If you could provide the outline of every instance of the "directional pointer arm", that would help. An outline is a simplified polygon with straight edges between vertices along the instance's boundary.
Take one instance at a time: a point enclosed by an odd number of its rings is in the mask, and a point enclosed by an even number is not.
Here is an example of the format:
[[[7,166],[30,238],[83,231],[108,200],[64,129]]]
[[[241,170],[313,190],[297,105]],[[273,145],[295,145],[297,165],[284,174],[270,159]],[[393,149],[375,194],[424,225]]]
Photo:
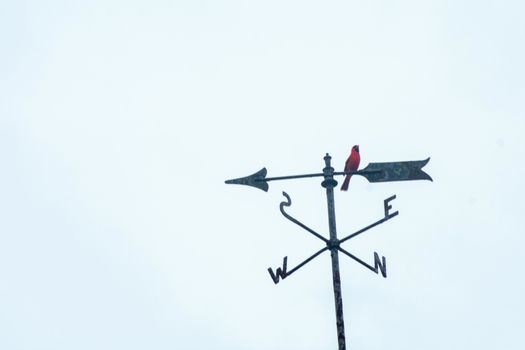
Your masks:
[[[432,181],[431,177],[421,169],[429,162],[430,158],[423,160],[413,161],[370,163],[364,169],[353,172],[334,172],[333,176],[351,174],[364,176],[370,183],[377,182],[411,181],[412,180],[428,180]],[[266,178],[268,169],[264,168],[249,176],[224,181],[227,184],[240,184],[255,187],[267,192],[269,187],[268,181],[284,180],[300,178],[315,177],[320,177],[325,175],[322,173],[317,173],[296,175],[273,177]]]

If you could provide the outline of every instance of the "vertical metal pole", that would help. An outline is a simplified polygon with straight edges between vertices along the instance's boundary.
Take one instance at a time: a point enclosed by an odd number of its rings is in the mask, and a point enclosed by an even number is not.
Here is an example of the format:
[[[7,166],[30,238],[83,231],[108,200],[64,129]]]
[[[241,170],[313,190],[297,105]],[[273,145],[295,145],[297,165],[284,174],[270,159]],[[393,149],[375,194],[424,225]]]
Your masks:
[[[337,248],[339,244],[337,237],[335,214],[334,193],[333,189],[337,185],[337,181],[333,179],[334,168],[331,165],[331,158],[328,152],[324,158],[326,167],[323,169],[324,179],[322,186],[326,188],[329,224],[330,240],[328,245],[330,249],[331,253],[332,271],[336,318],[338,342],[339,350],[346,350],[342,299],[340,275],[339,267],[338,252]]]

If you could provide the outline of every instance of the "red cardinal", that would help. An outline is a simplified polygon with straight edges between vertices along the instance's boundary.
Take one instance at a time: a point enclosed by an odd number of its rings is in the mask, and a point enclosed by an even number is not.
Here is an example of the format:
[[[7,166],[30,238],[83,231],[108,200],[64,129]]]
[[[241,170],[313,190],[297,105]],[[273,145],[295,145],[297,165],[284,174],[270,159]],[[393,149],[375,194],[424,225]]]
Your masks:
[[[344,171],[347,172],[357,171],[360,162],[359,145],[354,145],[352,148],[351,154],[350,155],[346,161]],[[347,174],[341,187],[342,192],[343,191],[347,191],[352,174]]]

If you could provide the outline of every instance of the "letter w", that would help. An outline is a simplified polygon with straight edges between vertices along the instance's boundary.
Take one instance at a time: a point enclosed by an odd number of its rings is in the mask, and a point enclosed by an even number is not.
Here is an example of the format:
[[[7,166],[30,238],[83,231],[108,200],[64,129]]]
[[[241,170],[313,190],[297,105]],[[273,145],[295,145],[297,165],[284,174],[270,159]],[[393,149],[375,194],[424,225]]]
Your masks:
[[[283,260],[283,266],[281,270],[281,268],[277,268],[276,273],[273,272],[272,268],[268,268],[270,275],[275,284],[279,283],[280,279],[279,281],[280,278],[285,279],[287,275],[287,257],[284,257]]]

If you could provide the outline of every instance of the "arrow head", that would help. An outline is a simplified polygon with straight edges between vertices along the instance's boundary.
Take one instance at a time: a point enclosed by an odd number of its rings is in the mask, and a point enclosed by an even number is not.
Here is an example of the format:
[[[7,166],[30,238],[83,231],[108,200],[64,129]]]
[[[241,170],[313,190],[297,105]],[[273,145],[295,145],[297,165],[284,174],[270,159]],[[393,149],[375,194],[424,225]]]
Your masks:
[[[428,180],[433,181],[431,177],[421,169],[429,162],[430,158],[426,158],[428,159],[417,161],[389,162],[377,163],[371,163],[365,168],[356,173],[363,176],[370,182],[384,182],[399,181],[422,180]]]
[[[269,187],[267,181],[265,180],[267,172],[266,167],[251,175],[245,177],[234,179],[224,181],[227,184],[237,184],[250,186],[255,187],[267,192]]]

